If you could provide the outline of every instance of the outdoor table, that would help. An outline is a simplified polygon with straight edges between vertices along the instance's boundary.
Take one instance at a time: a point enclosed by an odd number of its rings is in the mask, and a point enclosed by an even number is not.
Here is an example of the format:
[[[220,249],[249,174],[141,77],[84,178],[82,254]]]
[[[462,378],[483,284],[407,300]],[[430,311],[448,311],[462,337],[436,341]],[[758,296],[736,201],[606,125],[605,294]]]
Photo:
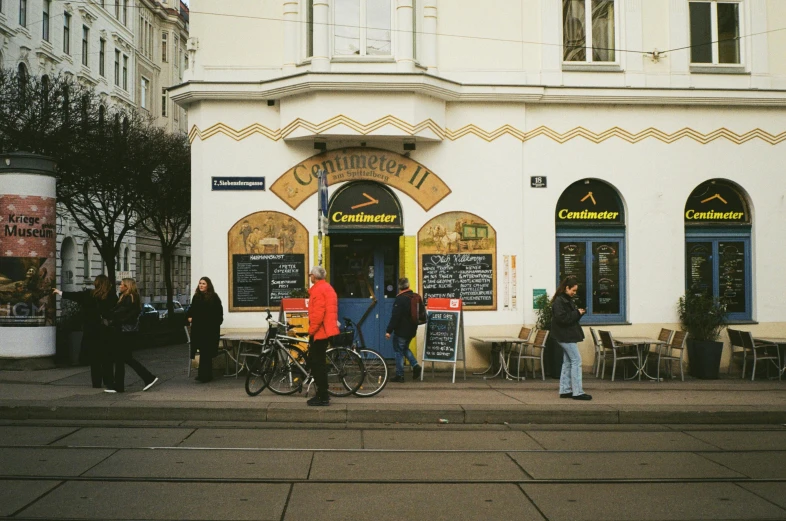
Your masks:
[[[235,373],[226,375],[227,376],[233,376],[237,377],[242,370],[246,367],[246,357],[252,352],[253,346],[261,346],[265,336],[265,332],[238,332],[222,334],[220,338],[222,342],[223,348],[227,353],[231,360],[235,362]]]
[[[495,336],[489,336],[487,337],[470,337],[470,339],[480,343],[486,343],[491,344],[490,363],[489,367],[483,371],[478,373],[473,373],[473,375],[483,375],[489,372],[493,369],[495,355],[499,356],[499,367],[494,375],[488,376],[484,376],[484,379],[491,379],[503,374],[506,379],[522,380],[526,377],[514,376],[509,372],[505,358],[505,346],[515,344],[527,343],[528,339],[522,339],[517,337]]]
[[[637,352],[638,364],[634,363],[636,369],[636,373],[628,379],[637,378],[640,382],[642,374],[647,378],[651,380],[659,380],[649,375],[646,371],[646,364],[649,353],[649,345],[656,345],[660,347],[668,343],[657,339],[645,337],[615,337],[614,341],[620,345],[636,347]]]
[[[779,372],[779,380],[786,371],[786,338],[774,338],[754,337],[754,342],[763,342],[775,344],[777,345],[778,352],[780,353],[780,357],[781,367],[778,368]]]

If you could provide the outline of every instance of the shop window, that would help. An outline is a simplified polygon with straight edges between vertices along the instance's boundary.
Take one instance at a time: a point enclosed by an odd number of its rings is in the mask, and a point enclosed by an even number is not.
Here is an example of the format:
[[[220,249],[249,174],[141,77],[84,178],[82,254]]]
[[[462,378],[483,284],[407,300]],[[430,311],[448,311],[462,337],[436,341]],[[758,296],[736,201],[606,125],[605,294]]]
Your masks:
[[[740,3],[732,1],[716,1],[690,1],[689,6],[691,53],[691,62],[697,64],[741,64],[740,39]]]
[[[615,0],[562,0],[563,30],[563,62],[616,62],[615,44],[616,18]]]
[[[335,0],[333,15],[334,26],[333,54],[339,56],[392,56],[392,9],[391,0]]]
[[[751,256],[751,243],[750,239],[751,223],[749,208],[745,198],[735,186],[721,180],[712,180],[701,184],[692,192],[685,206],[686,261],[685,266],[686,290],[707,293],[725,300],[729,320],[743,321],[752,319]]]
[[[597,180],[582,180],[571,185],[563,193],[559,200],[556,211],[557,249],[557,284],[565,277],[573,275],[579,280],[578,292],[575,298],[577,306],[587,309],[587,314],[581,323],[588,324],[618,323],[626,321],[626,285],[625,226],[624,213],[620,198],[612,186]]]

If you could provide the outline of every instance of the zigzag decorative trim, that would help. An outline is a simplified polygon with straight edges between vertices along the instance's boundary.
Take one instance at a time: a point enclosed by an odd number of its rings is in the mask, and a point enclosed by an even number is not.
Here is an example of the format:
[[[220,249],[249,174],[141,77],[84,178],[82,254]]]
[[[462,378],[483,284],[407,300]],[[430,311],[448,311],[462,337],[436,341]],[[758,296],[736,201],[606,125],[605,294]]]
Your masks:
[[[273,141],[278,141],[301,129],[316,134],[320,134],[340,125],[346,126],[361,135],[367,135],[385,126],[390,125],[409,135],[414,135],[428,129],[442,139],[453,141],[469,135],[473,135],[488,142],[494,141],[505,134],[525,142],[540,136],[546,137],[561,144],[577,138],[583,138],[593,143],[598,144],[613,138],[618,138],[633,144],[649,139],[655,139],[668,144],[684,139],[691,139],[701,144],[706,144],[723,138],[737,145],[756,139],[775,145],[786,141],[786,131],[774,135],[760,129],[755,129],[743,134],[738,134],[724,127],[705,134],[689,128],[684,128],[672,133],[667,133],[651,127],[636,133],[632,133],[619,127],[613,127],[605,131],[597,133],[582,127],[577,127],[564,133],[560,133],[544,126],[528,131],[522,131],[510,125],[504,125],[493,131],[489,132],[473,124],[466,125],[457,130],[442,128],[430,118],[416,125],[412,125],[393,116],[389,115],[365,125],[343,115],[338,115],[320,124],[315,124],[298,118],[282,129],[273,130],[257,123],[251,125],[240,130],[236,130],[222,123],[215,124],[202,131],[195,124],[189,133],[191,143],[198,138],[204,141],[218,134],[222,134],[236,141],[241,141],[255,134],[259,134]]]

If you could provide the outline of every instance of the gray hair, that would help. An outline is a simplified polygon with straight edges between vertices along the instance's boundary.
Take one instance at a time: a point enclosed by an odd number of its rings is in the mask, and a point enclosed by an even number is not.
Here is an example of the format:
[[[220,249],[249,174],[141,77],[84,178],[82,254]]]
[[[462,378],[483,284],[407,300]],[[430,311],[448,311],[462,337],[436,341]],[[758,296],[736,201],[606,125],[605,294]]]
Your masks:
[[[399,290],[403,290],[411,288],[410,287],[410,283],[408,278],[404,277],[398,280],[398,286]]]
[[[314,276],[316,279],[320,280],[324,280],[326,277],[326,271],[323,267],[319,266],[313,266],[310,271],[309,274]]]

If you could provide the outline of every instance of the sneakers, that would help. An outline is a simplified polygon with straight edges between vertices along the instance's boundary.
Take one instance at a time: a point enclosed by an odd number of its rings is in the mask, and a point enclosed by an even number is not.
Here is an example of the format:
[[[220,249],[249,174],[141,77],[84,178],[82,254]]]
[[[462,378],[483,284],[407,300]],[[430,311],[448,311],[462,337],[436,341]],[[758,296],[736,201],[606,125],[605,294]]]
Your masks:
[[[573,396],[571,392],[567,392],[569,393],[560,393],[559,397],[562,398],[572,398]]]
[[[148,390],[149,389],[158,382],[159,378],[155,376],[154,380],[147,384],[142,390],[143,392]]]
[[[592,399],[591,395],[585,394],[580,394],[582,395],[573,396],[572,399],[577,400],[588,401]]]
[[[318,396],[314,396],[314,397],[308,400],[307,401],[307,405],[310,406],[329,406],[330,404],[330,398],[323,398]]]
[[[404,383],[405,381],[405,380],[404,376],[395,376],[389,380],[392,382],[399,383]]]
[[[421,377],[422,371],[422,367],[419,365],[413,367],[413,380],[417,380]]]

